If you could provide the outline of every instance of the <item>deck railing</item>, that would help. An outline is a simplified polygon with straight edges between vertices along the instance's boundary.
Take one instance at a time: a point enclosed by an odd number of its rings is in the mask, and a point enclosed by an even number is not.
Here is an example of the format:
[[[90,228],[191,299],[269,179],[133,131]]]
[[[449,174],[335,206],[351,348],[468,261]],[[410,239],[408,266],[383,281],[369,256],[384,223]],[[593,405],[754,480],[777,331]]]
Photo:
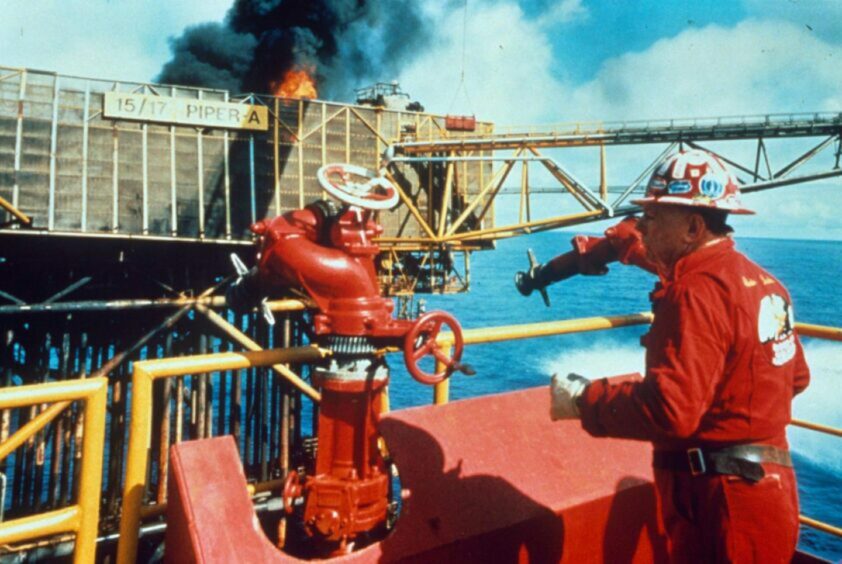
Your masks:
[[[44,409],[0,445],[0,460],[4,459],[17,448],[32,438],[65,410],[74,401],[85,401],[82,450],[80,460],[80,469],[76,503],[67,507],[18,518],[0,524],[0,546],[65,534],[75,534],[74,562],[78,564],[92,562],[95,558],[101,487],[107,388],[107,378],[95,378],[6,388],[0,389],[0,410],[52,404]]]
[[[0,460],[56,417],[72,400],[86,401],[81,479],[77,505],[26,517],[0,524],[0,545],[65,533],[76,533],[75,562],[92,562],[95,554],[103,449],[103,437],[107,383],[104,377],[84,380],[0,389],[0,409],[54,403],[0,446]],[[135,561],[141,518],[161,514],[166,504],[143,505],[143,494],[147,485],[147,472],[153,408],[153,381],[193,374],[228,371],[257,367],[312,362],[330,352],[316,347],[298,347],[286,349],[202,355],[135,362],[133,375],[131,420],[117,562],[129,564]],[[465,345],[482,344],[608,329],[651,323],[652,313],[645,312],[619,316],[597,317],[466,330],[463,336]],[[797,323],[796,330],[803,336],[842,341],[842,328]],[[842,538],[842,528],[802,515],[800,523]],[[792,420],[793,425],[839,437],[842,430],[802,420]],[[449,380],[435,386],[434,401],[437,405],[449,400]],[[253,486],[255,492],[277,489],[282,481],[273,481]],[[443,346],[452,346],[452,334],[442,333],[439,338]]]
[[[609,317],[595,317],[549,322],[494,327],[466,330],[463,334],[463,343],[467,345],[492,343],[496,342],[558,335],[646,324],[651,323],[653,316],[649,311],[635,314]],[[842,328],[796,322],[796,330],[800,336],[804,336],[842,342]],[[842,538],[842,528],[801,514],[798,519],[802,524]],[[842,438],[842,429],[798,419],[792,419],[791,425]],[[447,403],[449,399],[449,380],[445,380],[436,386],[434,394],[434,403],[439,404]],[[438,339],[443,347],[453,346],[453,338],[452,333],[442,333]],[[443,370],[443,366],[438,364],[436,371]]]

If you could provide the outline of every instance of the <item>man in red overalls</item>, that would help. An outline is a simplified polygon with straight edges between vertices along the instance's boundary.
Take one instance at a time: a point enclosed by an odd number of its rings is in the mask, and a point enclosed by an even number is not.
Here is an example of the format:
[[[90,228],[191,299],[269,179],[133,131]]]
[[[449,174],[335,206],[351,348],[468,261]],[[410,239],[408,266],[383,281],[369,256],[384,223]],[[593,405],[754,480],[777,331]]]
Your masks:
[[[605,233],[618,259],[655,271],[660,279],[651,295],[654,322],[642,341],[646,349],[646,374],[641,379],[613,385],[604,379],[591,382],[576,374],[552,377],[552,419],[581,418],[583,427],[592,435],[647,440],[653,442],[656,486],[671,559],[676,562],[789,562],[795,550],[798,532],[798,506],[796,484],[784,431],[791,418],[791,398],[808,386],[809,372],[795,328],[790,295],[780,282],[736,250],[725,221],[728,213],[754,213],[741,207],[737,182],[716,156],[694,149],[669,156],[653,173],[645,198],[634,202],[643,205],[644,215],[635,225],[628,219]]]

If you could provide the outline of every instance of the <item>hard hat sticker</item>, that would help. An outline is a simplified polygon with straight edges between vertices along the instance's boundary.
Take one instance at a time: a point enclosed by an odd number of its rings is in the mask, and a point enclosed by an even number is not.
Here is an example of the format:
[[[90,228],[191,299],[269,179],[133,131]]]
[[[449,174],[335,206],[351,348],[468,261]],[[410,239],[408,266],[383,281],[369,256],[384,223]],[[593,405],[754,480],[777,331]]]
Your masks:
[[[653,191],[663,191],[666,187],[666,182],[663,178],[653,177],[650,181],[648,185],[648,190]]]
[[[691,190],[691,182],[684,180],[677,180],[669,183],[667,192],[670,194],[678,194],[689,193]]]
[[[723,183],[712,175],[707,173],[700,181],[700,189],[701,193],[713,199],[720,197],[724,193],[725,187]]]

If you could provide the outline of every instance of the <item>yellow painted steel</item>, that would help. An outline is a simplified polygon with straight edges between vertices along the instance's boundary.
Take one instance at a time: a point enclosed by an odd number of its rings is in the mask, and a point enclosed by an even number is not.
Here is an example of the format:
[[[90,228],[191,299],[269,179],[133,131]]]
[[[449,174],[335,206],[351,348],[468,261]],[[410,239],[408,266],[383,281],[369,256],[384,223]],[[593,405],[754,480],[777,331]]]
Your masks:
[[[434,386],[434,405],[442,405],[449,402],[450,378],[447,378]],[[453,354],[452,345],[452,339],[449,341],[442,341],[437,339],[442,348],[447,349],[446,354],[449,356]],[[437,359],[435,365],[435,371],[437,373],[445,369],[445,365]]]
[[[78,498],[77,504],[62,509],[25,517],[0,524],[0,545],[71,532],[76,533],[74,552],[74,562],[78,564],[95,562],[101,487],[106,405],[108,382],[105,377],[73,380],[0,389],[0,409],[5,409],[50,403],[54,404],[26,425],[2,445],[2,458],[14,450],[8,447],[15,443],[20,444],[24,428],[30,436],[35,433],[61,412],[71,401],[85,401],[85,409]]]
[[[463,335],[464,344],[478,344],[590,331],[651,323],[654,317],[649,311],[640,313],[620,316],[584,318],[545,323],[537,323],[464,330]],[[796,323],[796,329],[800,335],[842,341],[842,328]],[[842,429],[801,420],[793,419],[790,424],[831,435],[842,437]],[[842,537],[842,528],[801,515],[799,519],[801,523],[827,533]],[[449,379],[437,384],[434,391],[434,403],[438,405],[449,401]],[[437,339],[441,346],[452,346],[453,337],[451,332],[442,332]],[[440,370],[441,366],[437,364],[436,370]]]
[[[80,528],[80,509],[77,504],[66,508],[6,521],[0,524],[0,546],[18,542],[65,533],[76,533]],[[84,562],[93,562],[93,557],[91,559]]]
[[[821,531],[834,535],[838,537],[842,537],[842,528],[834,526],[830,524],[801,515],[798,518],[801,523]]]
[[[647,312],[616,316],[582,318],[558,321],[463,330],[463,340],[465,344],[478,344],[549,336],[607,329],[646,324],[651,323],[653,314]],[[452,333],[442,333],[438,339],[442,341],[452,341]]]
[[[536,228],[547,229],[566,225],[578,222],[581,220],[603,215],[603,211],[599,210],[591,210],[587,211],[545,219],[511,225],[460,233],[444,237],[443,242],[463,240],[480,240],[484,238],[490,239],[501,238],[513,235],[517,232],[529,233]],[[505,234],[511,232],[511,235]]]
[[[842,341],[842,328],[796,322],[795,327],[799,335],[837,341]]]
[[[0,208],[2,208],[15,217],[22,223],[26,225],[31,224],[31,218],[19,210],[6,200],[0,196]]]
[[[400,184],[390,172],[386,171],[385,176],[396,189],[402,202],[408,209],[415,218],[418,223],[427,234],[432,241],[437,241],[437,237],[428,223],[414,204],[412,200],[402,189]]]
[[[452,223],[445,235],[452,235],[462,224],[465,220],[483,200],[490,190],[494,190],[488,201],[489,205],[502,187],[503,183],[516,162],[513,160],[508,162],[496,172],[492,176],[491,180],[488,183],[473,199],[463,211],[459,217]],[[515,153],[515,157],[519,157],[523,149],[518,149]],[[485,213],[484,209],[478,219],[482,219]],[[482,172],[482,166],[479,171]]]
[[[439,223],[437,235],[439,239],[444,235],[448,219],[448,209],[454,182],[455,172],[455,167],[453,162],[448,162],[446,169],[444,195],[442,198],[439,213]]]
[[[328,351],[312,346],[236,353],[223,353],[141,361],[134,363],[132,382],[132,410],[123,497],[117,560],[118,564],[129,564],[135,562],[143,496],[146,484],[146,474],[151,436],[152,400],[152,384],[156,379],[193,374],[269,366],[295,362],[310,362],[327,356]]]
[[[0,445],[0,459],[4,458],[25,442],[53,420],[57,416],[71,403],[68,401],[62,401],[52,405],[22,426],[10,437]]]
[[[842,437],[842,429],[815,423],[798,419],[793,419],[791,422],[792,425],[835,436]]]
[[[154,379],[213,371],[232,370],[292,362],[308,362],[324,356],[327,352],[310,346],[291,349],[242,353],[227,353],[145,361],[135,363],[133,379],[132,418],[118,551],[118,564],[132,564],[136,556],[138,533],[141,517],[159,515],[167,504],[142,507],[151,432],[151,387]],[[626,315],[584,318],[549,322],[464,330],[463,338],[465,344],[478,344],[600,330],[651,323],[653,317],[650,311]],[[797,328],[801,334],[833,339],[842,334],[842,330],[798,323]],[[449,378],[434,387],[434,404],[448,403],[449,398]],[[452,347],[453,333],[444,332],[438,336],[441,346]],[[833,531],[835,527],[801,516],[805,524],[818,523],[817,528]],[[796,423],[809,428],[822,427],[800,421]],[[277,488],[276,480],[267,483],[266,489]],[[258,484],[253,491],[263,491]],[[436,371],[442,367],[437,364]]]
[[[223,317],[210,309],[197,304],[197,310],[204,315],[211,321],[248,350],[255,351],[265,350]],[[287,367],[281,364],[277,364],[270,367],[289,382],[313,400],[317,402],[321,401],[321,396],[319,392],[313,388],[291,370]]]

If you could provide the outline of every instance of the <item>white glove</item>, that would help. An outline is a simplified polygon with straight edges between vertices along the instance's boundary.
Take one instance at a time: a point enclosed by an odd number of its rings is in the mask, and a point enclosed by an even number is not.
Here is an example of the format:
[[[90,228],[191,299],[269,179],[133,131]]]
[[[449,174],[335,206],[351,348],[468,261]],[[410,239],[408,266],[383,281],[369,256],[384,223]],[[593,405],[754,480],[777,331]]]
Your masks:
[[[551,401],[550,416],[553,421],[561,419],[573,419],[581,417],[579,411],[576,401],[590,383],[590,380],[574,373],[570,373],[565,377],[561,377],[557,374],[552,375],[550,387]]]

